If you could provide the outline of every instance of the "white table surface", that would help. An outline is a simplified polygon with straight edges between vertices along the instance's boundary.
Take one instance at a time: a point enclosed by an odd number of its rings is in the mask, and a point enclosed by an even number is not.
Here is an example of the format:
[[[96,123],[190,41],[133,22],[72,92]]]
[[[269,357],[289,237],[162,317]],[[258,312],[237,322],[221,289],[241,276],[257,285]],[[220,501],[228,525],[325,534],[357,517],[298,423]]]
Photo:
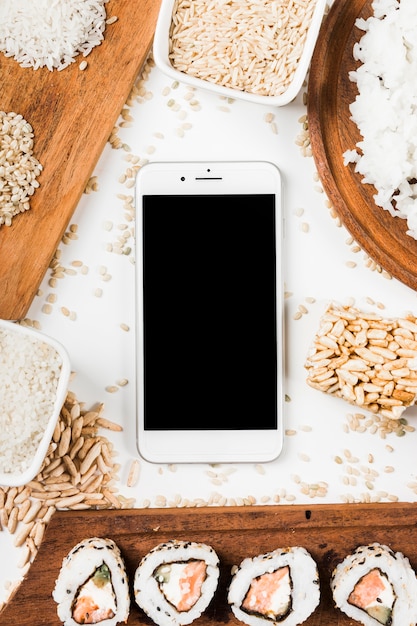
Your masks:
[[[113,149],[108,142],[95,170],[99,189],[83,196],[70,223],[77,227],[77,238],[60,246],[62,266],[73,269],[51,288],[49,269],[27,315],[38,322],[42,331],[61,341],[69,351],[75,376],[70,387],[87,406],[104,401],[104,416],[124,426],[121,433],[110,433],[121,466],[119,493],[135,499],[135,507],[183,506],[189,504],[214,505],[334,503],[378,501],[415,501],[417,433],[412,430],[401,437],[393,433],[384,438],[368,427],[361,433],[349,431],[347,416],[356,410],[347,403],[313,389],[306,384],[305,360],[320,318],[329,302],[349,303],[390,316],[400,316],[409,311],[417,312],[416,292],[369,266],[367,254],[355,248],[347,231],[332,214],[318,179],[313,156],[305,155],[299,144],[306,112],[304,87],[295,101],[281,109],[237,101],[229,102],[206,91],[195,91],[190,101],[188,87],[175,85],[154,66],[140,83],[146,93],[127,107],[132,121],[118,133],[130,150]],[[205,464],[168,466],[151,464],[138,457],[135,441],[135,335],[133,221],[129,221],[122,196],[133,197],[132,177],[124,179],[133,157],[145,160],[259,159],[273,161],[281,170],[284,182],[284,207],[286,223],[285,258],[286,373],[284,383],[286,396],[284,449],[278,460],[264,465],[240,464],[213,466]],[[18,556],[7,530],[0,532],[0,560],[11,565],[0,568],[0,602],[9,597],[10,581],[19,580]],[[133,489],[126,486],[130,464],[135,458],[140,460],[140,478]],[[125,232],[132,252],[120,255],[111,249]],[[410,426],[416,426],[416,408],[407,409],[405,416]],[[124,378],[129,383],[112,394],[105,389]],[[81,261],[85,270],[75,267],[73,261]],[[61,307],[66,307],[73,315],[64,315]],[[130,330],[122,330],[121,324],[127,324]]]

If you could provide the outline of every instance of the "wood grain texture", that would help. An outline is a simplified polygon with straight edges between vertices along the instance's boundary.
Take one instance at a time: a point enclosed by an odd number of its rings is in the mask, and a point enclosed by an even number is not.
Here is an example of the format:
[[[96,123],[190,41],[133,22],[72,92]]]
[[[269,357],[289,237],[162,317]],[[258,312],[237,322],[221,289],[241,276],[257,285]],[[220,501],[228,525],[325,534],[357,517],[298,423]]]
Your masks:
[[[417,504],[315,505],[311,507],[296,505],[185,509],[116,510],[55,513],[47,528],[44,540],[26,578],[0,616],[0,623],[33,626],[33,611],[36,606],[36,625],[60,626],[51,594],[63,559],[73,546],[83,539],[94,536],[109,537],[117,543],[122,552],[132,587],[133,576],[140,559],[152,548],[162,542],[173,538],[206,542],[216,550],[221,564],[221,572],[217,592],[206,612],[196,623],[202,626],[213,624],[239,624],[227,606],[227,588],[230,581],[231,567],[247,556],[254,556],[280,547],[300,545],[308,549],[317,562],[321,584],[321,599],[319,607],[305,623],[309,626],[348,626],[354,623],[333,607],[329,584],[331,573],[336,564],[359,545],[376,541],[384,543],[408,556],[413,567],[417,569]],[[132,602],[128,625],[149,625],[153,622]]]
[[[21,68],[16,61],[0,54],[0,79],[1,89],[0,108],[6,112],[13,111],[22,114],[33,127],[35,136],[34,153],[45,169],[38,179],[40,186],[32,198],[30,210],[14,218],[11,227],[0,226],[0,318],[15,320],[25,316],[54,253],[71,218],[137,76],[150,50],[160,4],[159,0],[110,0],[106,5],[107,16],[118,16],[118,21],[106,27],[104,41],[89,54],[87,70],[81,71],[78,66],[83,57],[79,56],[72,65],[59,72],[46,69]]]
[[[417,241],[406,234],[406,221],[399,218],[394,218],[386,211],[376,205],[373,197],[376,192],[374,186],[362,184],[360,175],[353,171],[353,164],[346,167],[343,163],[343,153],[348,149],[353,149],[361,137],[356,125],[350,118],[349,106],[357,95],[356,85],[349,80],[349,72],[356,67],[352,52],[354,44],[364,33],[354,25],[358,17],[366,19],[372,14],[371,0],[336,0],[323,22],[311,63],[308,91],[308,121],[312,150],[318,172],[325,190],[345,226],[367,254],[384,269],[397,279],[413,289],[417,289]]]

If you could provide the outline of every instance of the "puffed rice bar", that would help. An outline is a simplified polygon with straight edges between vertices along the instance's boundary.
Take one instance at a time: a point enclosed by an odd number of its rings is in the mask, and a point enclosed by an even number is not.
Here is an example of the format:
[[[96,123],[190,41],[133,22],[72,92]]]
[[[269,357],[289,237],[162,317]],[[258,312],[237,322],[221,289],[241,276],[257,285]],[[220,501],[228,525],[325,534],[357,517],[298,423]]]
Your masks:
[[[364,312],[355,308],[332,303],[322,317],[312,346],[306,360],[307,382],[311,387],[347,400],[349,403],[390,419],[399,419],[407,407],[415,403],[417,392],[417,318],[411,315],[396,319],[386,319],[375,313]]]

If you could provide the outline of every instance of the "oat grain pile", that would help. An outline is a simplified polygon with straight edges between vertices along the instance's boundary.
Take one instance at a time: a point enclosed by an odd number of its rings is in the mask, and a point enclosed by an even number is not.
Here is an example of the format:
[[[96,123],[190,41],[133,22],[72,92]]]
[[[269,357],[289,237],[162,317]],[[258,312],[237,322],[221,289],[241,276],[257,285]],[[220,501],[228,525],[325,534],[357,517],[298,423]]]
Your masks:
[[[14,216],[26,211],[30,208],[30,200],[39,184],[37,179],[43,168],[34,155],[33,150],[34,133],[30,124],[25,120],[21,114],[0,111],[0,226],[4,224],[10,226]]]
[[[0,487],[0,530],[6,530],[14,536],[14,546],[22,548],[20,566],[24,575],[36,555],[51,517],[57,509],[83,510],[88,509],[131,508],[134,502],[119,495],[116,487],[119,467],[116,461],[112,443],[102,434],[102,430],[122,431],[122,427],[102,416],[103,404],[87,411],[73,392],[69,391],[63,407],[45,461],[37,477],[26,485],[21,487]]]
[[[350,403],[386,418],[396,420],[400,419],[405,409],[415,403],[417,394],[417,318],[410,315],[403,318],[387,319],[375,313],[362,311],[332,303],[322,317],[312,347],[305,364],[308,373],[307,382],[311,387],[344,399]]]
[[[316,4],[316,0],[254,0],[249,3],[245,0],[175,0],[170,33],[170,59],[175,69],[201,79],[227,87],[265,96],[275,96],[283,93],[291,81],[303,51],[306,38]]]

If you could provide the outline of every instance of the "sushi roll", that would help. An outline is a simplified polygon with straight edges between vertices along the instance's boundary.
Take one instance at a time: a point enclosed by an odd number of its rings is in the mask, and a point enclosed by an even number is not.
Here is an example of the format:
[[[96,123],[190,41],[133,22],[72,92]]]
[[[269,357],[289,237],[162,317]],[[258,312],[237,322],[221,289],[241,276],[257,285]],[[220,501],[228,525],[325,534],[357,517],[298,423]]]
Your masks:
[[[278,624],[288,626],[296,626],[303,623],[314,611],[320,602],[320,585],[317,564],[305,548],[296,546],[279,549],[251,558],[245,558],[234,572],[228,592],[228,602],[234,615],[238,620],[251,626],[263,626],[273,624]]]
[[[402,553],[393,551],[387,546],[377,543],[360,546],[354,552],[337,565],[332,574],[331,587],[336,607],[353,619],[366,626],[414,626],[417,622],[417,579],[408,559]]]
[[[64,559],[52,595],[57,605],[58,616],[65,626],[75,626],[81,624],[99,624],[103,626],[114,626],[120,623],[126,623],[128,618],[130,605],[129,587],[124,563],[118,546],[110,539],[93,537],[86,539],[75,545]]]
[[[158,626],[179,625],[190,624],[204,612],[212,599],[217,587],[219,574],[219,559],[214,549],[206,544],[188,541],[171,540],[160,544],[143,557],[135,573],[134,582],[134,595],[136,603]]]

